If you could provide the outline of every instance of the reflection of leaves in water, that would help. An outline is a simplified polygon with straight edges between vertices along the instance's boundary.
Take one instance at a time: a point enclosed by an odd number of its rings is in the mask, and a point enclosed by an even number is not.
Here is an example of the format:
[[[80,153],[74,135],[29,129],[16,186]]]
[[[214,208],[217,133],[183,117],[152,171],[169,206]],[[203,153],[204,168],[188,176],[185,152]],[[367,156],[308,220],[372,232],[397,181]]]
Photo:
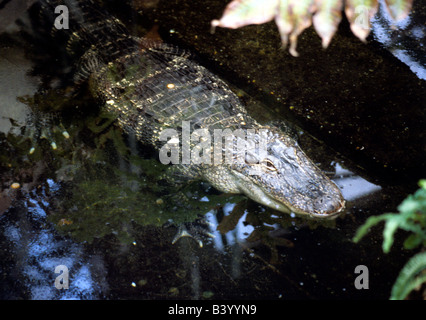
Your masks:
[[[157,180],[160,173],[165,171],[165,167],[156,161],[139,158],[137,164],[142,173],[138,174],[125,170],[119,170],[108,165],[83,167],[74,178],[75,184],[67,197],[58,205],[63,209],[52,217],[53,221],[57,224],[59,223],[58,229],[69,233],[74,237],[82,241],[92,241],[94,237],[100,237],[113,233],[123,242],[131,241],[132,224],[161,226],[170,220],[176,224],[195,221],[198,216],[206,213],[213,208],[223,205],[227,202],[238,200],[236,196],[231,196],[204,194],[197,184],[190,185],[184,188],[179,194],[186,197],[177,197],[176,190],[169,190],[165,195],[164,188],[159,185]],[[198,201],[204,196],[208,197],[209,201]],[[72,221],[72,223],[62,224],[61,221]]]
[[[229,215],[223,217],[222,221],[220,223],[217,228],[217,229],[220,233],[224,234],[234,229],[237,225],[240,220],[243,216],[247,207],[247,200],[243,201],[241,201],[235,205],[235,206]]]
[[[274,264],[279,263],[279,247],[283,247],[290,248],[294,246],[293,242],[285,237],[290,233],[290,229],[296,227],[303,227],[307,226],[311,229],[315,229],[319,226],[331,228],[335,228],[335,220],[319,221],[315,219],[307,219],[296,216],[292,217],[288,214],[275,211],[269,208],[260,207],[260,205],[250,200],[246,199],[237,203],[229,214],[224,216],[217,228],[222,235],[235,229],[240,222],[246,225],[252,226],[253,230],[250,234],[246,234],[244,247],[249,248],[258,246],[259,244],[269,249],[270,254],[269,263]]]

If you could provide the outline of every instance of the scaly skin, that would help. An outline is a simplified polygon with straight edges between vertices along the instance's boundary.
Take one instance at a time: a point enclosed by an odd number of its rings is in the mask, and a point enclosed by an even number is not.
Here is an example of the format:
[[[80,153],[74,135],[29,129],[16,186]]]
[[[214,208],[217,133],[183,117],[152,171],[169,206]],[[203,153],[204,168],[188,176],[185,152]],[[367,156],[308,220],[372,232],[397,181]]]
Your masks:
[[[105,109],[115,114],[121,127],[130,134],[135,134],[140,141],[154,146],[160,151],[164,144],[159,135],[166,129],[175,129],[180,133],[185,120],[192,132],[197,129],[205,129],[213,138],[215,129],[229,129],[233,132],[239,129],[247,136],[257,141],[263,138],[266,143],[266,154],[260,155],[253,149],[249,148],[241,161],[197,164],[191,157],[191,163],[175,165],[178,169],[192,179],[203,179],[209,182],[220,191],[232,193],[242,193],[255,201],[277,210],[322,218],[335,217],[344,207],[345,202],[338,188],[302,151],[295,140],[277,128],[262,126],[249,116],[238,98],[225,83],[205,68],[190,59],[188,54],[174,47],[141,38],[135,38],[129,35],[120,21],[97,11],[95,15],[85,12],[94,6],[90,1],[78,1],[68,0],[71,19],[74,14],[83,12],[83,20],[77,21],[78,27],[70,36],[70,47],[77,42],[90,48],[80,59],[78,70],[75,77],[78,82],[88,80],[92,91],[105,105]],[[238,155],[234,150],[231,154],[234,161]],[[180,147],[185,142],[180,134]]]

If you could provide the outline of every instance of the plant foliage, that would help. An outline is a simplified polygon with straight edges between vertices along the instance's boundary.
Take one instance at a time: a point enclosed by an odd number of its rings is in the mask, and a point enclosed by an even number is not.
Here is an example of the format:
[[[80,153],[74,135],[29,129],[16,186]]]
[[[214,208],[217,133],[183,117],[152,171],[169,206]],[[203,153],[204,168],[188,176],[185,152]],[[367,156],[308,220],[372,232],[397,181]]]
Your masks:
[[[370,31],[370,19],[377,13],[379,6],[378,0],[234,0],[228,4],[221,19],[211,21],[213,29],[218,26],[233,29],[252,24],[262,24],[274,20],[280,32],[282,43],[285,48],[290,41],[290,53],[294,56],[298,56],[296,49],[298,37],[303,30],[313,25],[316,31],[322,39],[322,44],[325,49],[328,46],[342,18],[342,11],[344,10],[352,31],[360,40],[365,41]],[[406,17],[411,9],[413,0],[385,0],[383,3],[385,8],[393,19],[397,21]]]
[[[422,187],[412,195],[409,195],[398,207],[399,213],[387,213],[377,216],[369,217],[365,223],[358,229],[353,241],[358,242],[368,231],[371,227],[382,221],[385,221],[385,227],[383,233],[384,240],[382,245],[384,253],[388,253],[393,243],[394,234],[398,228],[411,232],[410,236],[407,237],[404,243],[404,247],[407,249],[412,249],[420,245],[426,246],[426,180],[420,180],[419,185]]]
[[[413,194],[408,196],[398,207],[399,213],[387,213],[377,216],[372,216],[358,229],[354,238],[354,242],[358,242],[368,232],[370,228],[382,221],[386,222],[383,232],[383,243],[382,247],[384,252],[388,253],[394,241],[394,235],[397,229],[402,229],[411,233],[404,241],[404,248],[409,249],[413,249],[421,246],[426,247],[426,180],[420,180],[419,185],[421,188]],[[401,271],[392,289],[391,299],[405,299],[412,290],[419,287],[426,282],[426,252],[422,252],[412,257],[407,263]]]
[[[422,252],[417,254],[411,258],[403,268],[400,273],[392,289],[390,300],[401,300],[405,299],[412,290],[420,288],[423,283],[426,283],[426,252]]]

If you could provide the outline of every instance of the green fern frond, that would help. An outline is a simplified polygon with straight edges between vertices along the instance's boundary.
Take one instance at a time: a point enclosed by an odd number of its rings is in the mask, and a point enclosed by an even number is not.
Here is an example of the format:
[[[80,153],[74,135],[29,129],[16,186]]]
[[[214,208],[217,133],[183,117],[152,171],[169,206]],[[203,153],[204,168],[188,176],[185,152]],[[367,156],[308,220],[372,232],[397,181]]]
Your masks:
[[[389,252],[394,240],[394,234],[398,228],[411,232],[404,242],[404,248],[408,249],[412,249],[422,244],[426,246],[426,180],[419,180],[420,189],[416,191],[413,195],[409,195],[398,207],[399,213],[387,213],[377,216],[369,217],[363,225],[359,227],[353,239],[354,243],[358,241],[367,234],[371,227],[375,226],[382,221],[385,221],[385,226],[383,232],[383,242],[382,246],[385,253]],[[405,299],[412,290],[420,288],[426,281],[426,252],[422,252],[412,257],[407,263],[401,271],[392,289],[390,300],[400,300]]]
[[[361,238],[365,236],[371,227],[375,226],[382,221],[385,221],[385,226],[383,232],[383,250],[386,254],[389,252],[394,240],[394,234],[398,228],[413,233],[404,241],[404,248],[411,249],[421,244],[426,244],[426,180],[420,180],[419,183],[420,189],[416,191],[413,195],[409,195],[398,207],[399,213],[387,213],[377,216],[369,217],[365,223],[358,229],[353,239],[354,242],[359,242]]]
[[[415,289],[419,289],[422,284],[426,282],[426,252],[422,252],[417,254],[410,259],[403,268],[400,273],[392,289],[390,300],[402,300],[406,298],[411,291]]]
[[[395,214],[388,213],[382,215],[369,217],[366,221],[357,231],[353,239],[356,244],[358,242],[369,232],[370,228],[376,225],[382,221],[386,221],[386,225],[393,219]],[[389,249],[393,242],[393,234],[397,228],[394,227],[390,228],[388,227],[386,232],[384,231],[383,251],[387,253],[388,247]],[[391,223],[392,227],[396,223]],[[393,230],[393,232],[390,231]],[[385,228],[386,231],[386,226]]]

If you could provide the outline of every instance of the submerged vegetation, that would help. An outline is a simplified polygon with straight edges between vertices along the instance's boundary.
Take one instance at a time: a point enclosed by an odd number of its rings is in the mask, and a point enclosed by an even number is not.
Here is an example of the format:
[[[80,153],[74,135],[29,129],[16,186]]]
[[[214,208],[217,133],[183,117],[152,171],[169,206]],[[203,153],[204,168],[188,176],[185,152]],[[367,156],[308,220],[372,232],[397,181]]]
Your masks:
[[[357,242],[366,235],[370,228],[384,220],[385,226],[383,232],[383,244],[382,248],[385,253],[389,252],[394,241],[394,235],[398,228],[410,232],[410,234],[405,240],[403,245],[405,249],[414,249],[420,246],[424,249],[426,246],[426,180],[420,180],[419,184],[421,188],[412,195],[409,195],[398,207],[399,213],[387,213],[377,216],[370,217],[358,230],[353,240]],[[407,263],[401,271],[392,289],[391,299],[405,299],[413,289],[419,289],[426,280],[426,252],[421,252],[412,257]]]
[[[342,11],[344,11],[349,22],[352,31],[361,41],[365,41],[370,32],[370,19],[377,13],[379,6],[379,0],[265,0],[234,0],[227,6],[221,19],[212,21],[212,27],[237,28],[252,24],[262,24],[274,20],[279,30],[283,46],[285,48],[290,41],[290,53],[294,56],[298,56],[296,49],[298,36],[307,28],[313,25],[317,33],[322,39],[322,44],[325,49],[328,46],[342,18]],[[407,16],[412,6],[412,0],[385,0],[383,3],[385,8],[394,20],[401,20]]]

